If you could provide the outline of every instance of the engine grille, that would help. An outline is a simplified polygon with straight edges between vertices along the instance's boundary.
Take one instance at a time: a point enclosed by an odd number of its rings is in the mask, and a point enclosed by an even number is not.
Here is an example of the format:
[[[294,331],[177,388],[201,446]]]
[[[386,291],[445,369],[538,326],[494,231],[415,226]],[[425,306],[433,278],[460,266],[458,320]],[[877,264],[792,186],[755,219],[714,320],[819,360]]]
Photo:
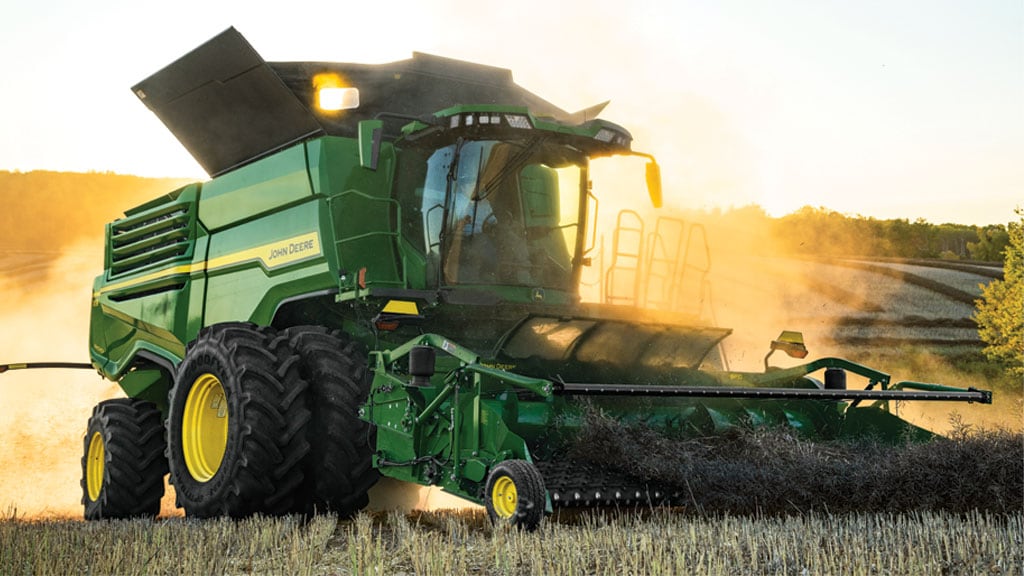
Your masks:
[[[189,255],[192,245],[191,239],[195,223],[194,205],[190,203],[171,205],[116,222],[111,225],[109,253],[110,257],[110,270],[112,276],[127,274]]]

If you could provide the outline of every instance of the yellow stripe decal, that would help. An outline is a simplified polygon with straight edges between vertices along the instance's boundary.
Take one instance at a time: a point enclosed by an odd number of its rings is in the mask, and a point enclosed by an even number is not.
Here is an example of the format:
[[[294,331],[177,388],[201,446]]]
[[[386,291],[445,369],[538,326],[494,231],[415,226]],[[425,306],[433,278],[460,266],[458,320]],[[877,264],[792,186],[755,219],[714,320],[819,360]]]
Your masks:
[[[262,245],[211,259],[206,262],[207,271],[251,260],[259,260],[265,268],[272,269],[322,254],[318,233],[312,232],[307,234]]]
[[[166,277],[222,268],[247,261],[259,261],[263,267],[269,270],[303,260],[322,255],[318,232],[311,232],[303,235],[216,257],[209,260],[192,264],[179,265],[153,272],[144,276],[104,286],[94,293],[94,297],[107,292],[149,283]]]
[[[183,274],[188,274],[194,271],[203,269],[203,263],[180,265],[154,272],[141,277],[103,286],[100,290],[94,294],[97,295],[107,292],[142,284],[148,283],[165,277]]]
[[[414,315],[419,315],[418,308],[415,302],[395,300],[391,300],[386,304],[382,310],[382,312],[395,314]]]

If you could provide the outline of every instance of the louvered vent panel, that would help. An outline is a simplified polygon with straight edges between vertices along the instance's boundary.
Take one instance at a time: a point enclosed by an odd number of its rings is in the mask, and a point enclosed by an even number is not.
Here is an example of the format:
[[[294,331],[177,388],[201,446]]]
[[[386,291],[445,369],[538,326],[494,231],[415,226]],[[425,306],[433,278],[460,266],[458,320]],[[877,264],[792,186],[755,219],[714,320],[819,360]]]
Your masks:
[[[110,239],[111,269],[112,275],[126,274],[164,262],[170,261],[187,254],[191,246],[190,238],[194,221],[192,204],[176,204],[114,223]]]

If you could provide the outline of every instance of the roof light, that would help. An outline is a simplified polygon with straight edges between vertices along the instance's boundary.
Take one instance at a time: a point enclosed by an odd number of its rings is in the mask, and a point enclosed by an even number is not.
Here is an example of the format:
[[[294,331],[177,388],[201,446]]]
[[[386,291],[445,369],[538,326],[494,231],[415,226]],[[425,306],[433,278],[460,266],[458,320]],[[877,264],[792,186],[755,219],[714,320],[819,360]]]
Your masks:
[[[510,127],[520,129],[531,129],[532,127],[528,117],[524,115],[505,114],[505,119]]]
[[[318,92],[318,107],[323,110],[330,111],[337,111],[358,108],[359,104],[359,92],[357,88],[321,88]]]
[[[347,86],[343,79],[338,74],[330,73],[322,73],[315,76],[313,80],[313,84],[316,91],[316,104],[319,109],[325,111],[337,111],[359,108],[359,92],[357,88]]]

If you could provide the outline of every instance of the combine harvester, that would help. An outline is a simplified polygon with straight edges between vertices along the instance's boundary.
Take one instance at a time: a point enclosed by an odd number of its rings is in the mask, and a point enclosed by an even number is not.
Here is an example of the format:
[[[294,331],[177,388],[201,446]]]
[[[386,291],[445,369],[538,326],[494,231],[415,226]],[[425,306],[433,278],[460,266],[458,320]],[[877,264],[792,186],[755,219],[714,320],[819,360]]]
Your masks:
[[[132,88],[137,97],[160,118],[212,177],[128,210],[106,228],[105,268],[92,287],[90,366],[121,386],[127,396],[96,405],[84,439],[83,500],[86,519],[157,515],[168,471],[181,508],[194,517],[359,511],[380,475],[442,489],[485,507],[493,521],[531,529],[558,507],[672,503],[672,495],[616,472],[593,470],[565,457],[590,410],[680,434],[715,435],[740,426],[788,426],[806,438],[928,439],[932,435],[889,412],[888,402],[900,400],[991,402],[991,393],[915,382],[891,383],[888,375],[843,359],[824,358],[796,367],[745,373],[724,370],[718,345],[731,332],[675,311],[680,276],[688,269],[700,277],[708,268],[685,264],[682,223],[661,219],[648,237],[634,211],[622,212],[615,222],[612,264],[602,269],[602,302],[581,301],[581,274],[593,263],[598,201],[589,167],[594,158],[641,156],[647,161],[646,189],[655,206],[660,205],[660,174],[652,156],[633,151],[627,130],[596,117],[604,105],[569,114],[515,84],[507,70],[416,53],[410,60],[378,65],[308,62],[266,63],[237,31],[229,29]],[[806,356],[800,333],[784,332],[770,349]],[[847,389],[848,372],[867,379],[866,389]],[[690,228],[690,243],[701,244],[699,230]]]

